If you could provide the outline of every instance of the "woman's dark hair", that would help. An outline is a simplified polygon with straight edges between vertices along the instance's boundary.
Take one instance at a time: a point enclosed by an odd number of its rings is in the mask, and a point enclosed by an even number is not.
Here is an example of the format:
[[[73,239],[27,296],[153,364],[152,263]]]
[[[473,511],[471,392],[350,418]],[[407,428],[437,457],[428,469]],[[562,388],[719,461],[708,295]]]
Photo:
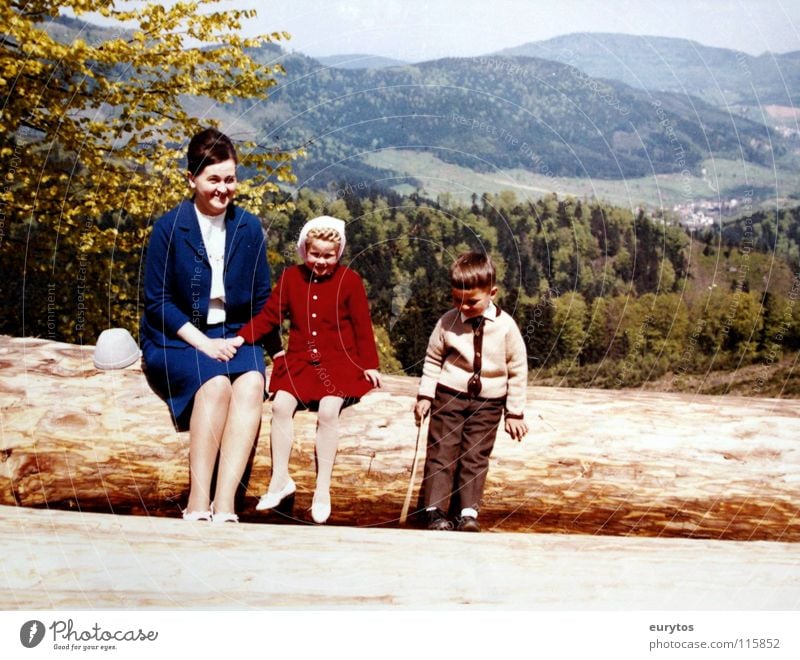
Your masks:
[[[228,137],[214,128],[208,128],[193,136],[189,144],[187,152],[187,170],[194,176],[199,175],[205,167],[226,161],[230,159],[238,163],[234,145]]]

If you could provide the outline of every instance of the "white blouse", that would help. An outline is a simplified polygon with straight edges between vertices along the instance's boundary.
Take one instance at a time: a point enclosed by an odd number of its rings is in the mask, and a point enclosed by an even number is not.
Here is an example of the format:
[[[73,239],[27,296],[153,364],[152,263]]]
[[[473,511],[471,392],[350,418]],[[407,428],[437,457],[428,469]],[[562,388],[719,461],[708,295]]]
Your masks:
[[[210,265],[212,274],[209,307],[207,321],[209,325],[224,322],[226,317],[224,306],[225,298],[225,293],[223,276],[225,248],[225,212],[215,216],[204,215],[195,204],[195,209],[204,243],[207,257]]]

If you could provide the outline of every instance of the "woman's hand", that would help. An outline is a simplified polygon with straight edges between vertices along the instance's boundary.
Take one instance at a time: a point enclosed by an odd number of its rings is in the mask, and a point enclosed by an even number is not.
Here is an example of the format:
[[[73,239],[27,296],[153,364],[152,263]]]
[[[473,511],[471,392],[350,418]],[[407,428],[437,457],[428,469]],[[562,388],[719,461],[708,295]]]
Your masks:
[[[375,369],[368,369],[364,371],[364,375],[371,383],[375,387],[381,387],[381,380],[379,371]]]
[[[217,339],[208,339],[197,348],[209,357],[216,360],[226,362],[233,358],[237,351],[237,347],[243,343],[243,340],[236,344],[235,341],[242,338],[230,339],[219,338]]]
[[[238,348],[245,343],[244,339],[240,337],[212,339],[208,337],[201,331],[189,322],[187,322],[177,332],[178,337],[209,357],[216,360],[227,362],[235,356]]]

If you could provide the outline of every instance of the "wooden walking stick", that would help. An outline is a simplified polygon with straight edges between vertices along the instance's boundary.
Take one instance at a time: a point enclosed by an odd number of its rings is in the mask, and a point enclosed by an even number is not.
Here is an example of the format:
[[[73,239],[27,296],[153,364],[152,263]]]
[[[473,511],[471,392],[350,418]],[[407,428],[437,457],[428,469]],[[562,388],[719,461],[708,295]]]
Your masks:
[[[416,439],[416,443],[409,482],[399,521],[403,526],[406,522],[411,500],[413,494],[417,470],[421,452],[420,447],[423,438],[427,440],[427,422],[430,416],[428,413],[420,422]]]

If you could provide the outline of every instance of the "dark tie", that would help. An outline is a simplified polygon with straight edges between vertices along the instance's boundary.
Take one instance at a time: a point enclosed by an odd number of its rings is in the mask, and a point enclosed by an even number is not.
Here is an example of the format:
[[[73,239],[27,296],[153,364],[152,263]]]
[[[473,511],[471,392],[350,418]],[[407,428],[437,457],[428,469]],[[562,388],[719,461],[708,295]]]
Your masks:
[[[471,398],[477,397],[481,390],[482,386],[480,378],[482,366],[482,352],[483,326],[484,316],[474,318],[469,320],[473,328],[473,344],[474,348],[473,369],[473,374],[468,382],[468,393]]]

